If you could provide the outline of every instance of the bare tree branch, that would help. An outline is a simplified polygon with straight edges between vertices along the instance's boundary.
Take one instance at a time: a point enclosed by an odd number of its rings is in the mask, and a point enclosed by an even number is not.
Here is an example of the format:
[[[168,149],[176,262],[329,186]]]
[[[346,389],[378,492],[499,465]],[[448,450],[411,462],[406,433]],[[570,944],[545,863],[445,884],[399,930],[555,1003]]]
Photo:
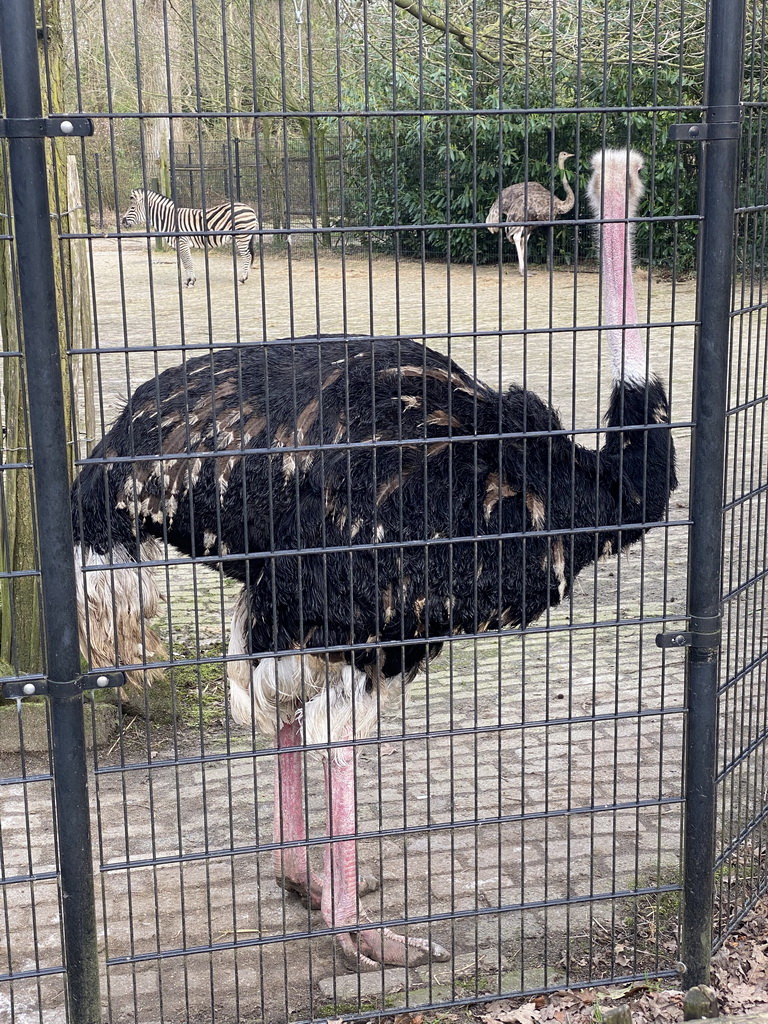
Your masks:
[[[498,67],[500,54],[491,52],[477,45],[475,41],[477,35],[470,27],[445,20],[427,10],[419,0],[393,0],[394,5],[409,14],[423,24],[427,25],[455,38],[467,51],[493,66]]]

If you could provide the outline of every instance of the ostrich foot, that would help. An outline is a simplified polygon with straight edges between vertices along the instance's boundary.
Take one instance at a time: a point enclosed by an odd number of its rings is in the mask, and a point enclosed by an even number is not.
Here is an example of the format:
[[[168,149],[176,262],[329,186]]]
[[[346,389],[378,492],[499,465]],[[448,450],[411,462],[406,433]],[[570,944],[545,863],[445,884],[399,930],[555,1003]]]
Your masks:
[[[283,875],[275,874],[276,885],[285,892],[292,893],[298,896],[305,905],[309,905],[311,909],[318,909],[321,903],[322,895],[322,881],[314,872],[310,872],[308,886],[306,875],[300,879],[289,877],[287,874]]]
[[[417,937],[407,937],[396,933],[387,928],[368,928],[339,934],[335,938],[338,951],[347,966],[352,970],[363,971],[377,970],[384,965],[410,967],[420,966],[433,960],[440,961],[447,961],[451,959],[451,954],[439,944]]]
[[[275,877],[276,884],[286,892],[295,894],[314,911],[321,908],[323,885],[322,879],[314,871],[310,871],[308,888],[306,872],[298,877],[276,872]],[[359,874],[358,879],[357,893],[359,898],[377,891],[381,885],[378,877],[372,874]]]

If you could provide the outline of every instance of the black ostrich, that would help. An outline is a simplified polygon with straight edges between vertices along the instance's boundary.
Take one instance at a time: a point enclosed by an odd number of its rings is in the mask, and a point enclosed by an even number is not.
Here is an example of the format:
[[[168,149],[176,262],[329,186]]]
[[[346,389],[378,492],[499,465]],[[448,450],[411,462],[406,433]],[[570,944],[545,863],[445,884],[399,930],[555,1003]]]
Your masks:
[[[639,154],[611,151],[595,154],[589,194],[594,212],[607,220],[601,230],[605,321],[613,357],[614,381],[604,445],[597,451],[581,447],[563,433],[557,413],[538,397],[514,385],[500,395],[441,354],[408,339],[326,336],[273,345],[220,349],[164,372],[140,386],[102,442],[72,489],[73,520],[81,582],[83,644],[95,666],[158,661],[160,646],[149,625],[158,600],[147,569],[136,565],[162,539],[191,557],[205,556],[244,585],[232,622],[230,676],[230,705],[234,717],[276,737],[277,748],[290,748],[276,757],[275,841],[288,846],[274,856],[277,883],[319,906],[343,954],[359,967],[420,962],[448,957],[439,946],[371,926],[360,907],[355,840],[354,738],[373,735],[387,691],[398,692],[450,634],[524,626],[563,599],[581,568],[632,543],[663,517],[675,474],[667,397],[659,379],[647,375],[645,353],[636,321],[627,219],[635,214],[642,191]],[[328,811],[323,878],[310,868],[305,840],[301,745],[336,744],[324,754]]]

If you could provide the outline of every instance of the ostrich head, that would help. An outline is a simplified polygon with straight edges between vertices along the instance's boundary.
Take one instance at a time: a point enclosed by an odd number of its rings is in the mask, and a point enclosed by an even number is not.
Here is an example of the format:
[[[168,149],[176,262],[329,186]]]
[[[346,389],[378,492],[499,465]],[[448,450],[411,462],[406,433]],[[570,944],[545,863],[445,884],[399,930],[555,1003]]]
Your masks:
[[[573,158],[574,154],[569,152],[561,151],[558,156],[558,168],[563,172],[566,160]]]
[[[637,313],[632,274],[632,241],[633,227],[629,220],[636,216],[644,188],[639,172],[643,166],[643,157],[634,150],[607,150],[594,153],[591,162],[593,170],[587,190],[588,198],[593,215],[601,221],[598,232],[600,246],[603,296],[603,321],[608,332],[615,379],[637,384],[643,383],[647,377],[645,351],[637,324]]]

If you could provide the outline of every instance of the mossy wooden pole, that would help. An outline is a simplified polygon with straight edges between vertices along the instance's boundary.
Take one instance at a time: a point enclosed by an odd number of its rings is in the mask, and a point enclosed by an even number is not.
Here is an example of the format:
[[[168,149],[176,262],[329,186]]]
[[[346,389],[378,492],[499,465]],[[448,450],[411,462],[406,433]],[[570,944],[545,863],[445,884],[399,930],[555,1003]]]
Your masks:
[[[69,381],[68,330],[72,322],[72,272],[69,245],[59,243],[59,232],[66,229],[67,223],[61,219],[68,209],[67,180],[67,139],[59,137],[48,141],[48,178],[49,198],[52,220],[52,245],[59,330],[59,346],[61,370],[65,397],[70,395]],[[63,60],[63,33],[59,0],[44,0],[44,31],[38,44],[42,91],[43,115],[65,112]],[[65,400],[65,425],[68,447],[70,477],[74,476],[74,434],[71,403]]]
[[[7,238],[0,241],[0,337],[3,353],[3,421],[5,432],[2,459],[4,464],[29,464],[31,460],[28,433],[26,386],[20,346],[18,287],[11,251],[11,243]],[[42,657],[38,581],[34,576],[20,576],[5,580],[0,587],[0,661],[15,674],[38,673],[42,667]],[[0,531],[0,569],[5,572],[28,572],[36,567],[36,550],[34,530],[32,476],[30,468],[4,469]],[[0,236],[13,234],[8,169],[4,162],[0,170]],[[2,74],[0,70],[0,94],[2,94]]]
[[[22,674],[40,672],[42,665],[38,580],[31,576],[17,576],[0,589],[0,659]],[[69,395],[68,326],[72,324],[72,279],[69,247],[59,245],[59,219],[68,209],[66,139],[58,138],[47,142],[49,204],[51,211],[51,245],[58,316],[59,358],[65,397]],[[0,562],[6,571],[27,572],[35,568],[37,559],[31,470],[22,468],[4,472],[4,514],[0,523]],[[58,0],[44,0],[44,30],[38,38],[38,59],[40,71],[43,115],[63,112],[63,34]],[[4,424],[6,429],[4,462],[25,464],[31,461],[26,414],[27,396],[21,356],[3,359]],[[18,307],[10,248],[8,242],[0,242],[0,330],[4,352],[21,353],[18,327]],[[70,478],[74,470],[72,408],[67,400],[63,406]],[[11,225],[7,174],[4,170],[0,183],[0,208],[2,225]]]

